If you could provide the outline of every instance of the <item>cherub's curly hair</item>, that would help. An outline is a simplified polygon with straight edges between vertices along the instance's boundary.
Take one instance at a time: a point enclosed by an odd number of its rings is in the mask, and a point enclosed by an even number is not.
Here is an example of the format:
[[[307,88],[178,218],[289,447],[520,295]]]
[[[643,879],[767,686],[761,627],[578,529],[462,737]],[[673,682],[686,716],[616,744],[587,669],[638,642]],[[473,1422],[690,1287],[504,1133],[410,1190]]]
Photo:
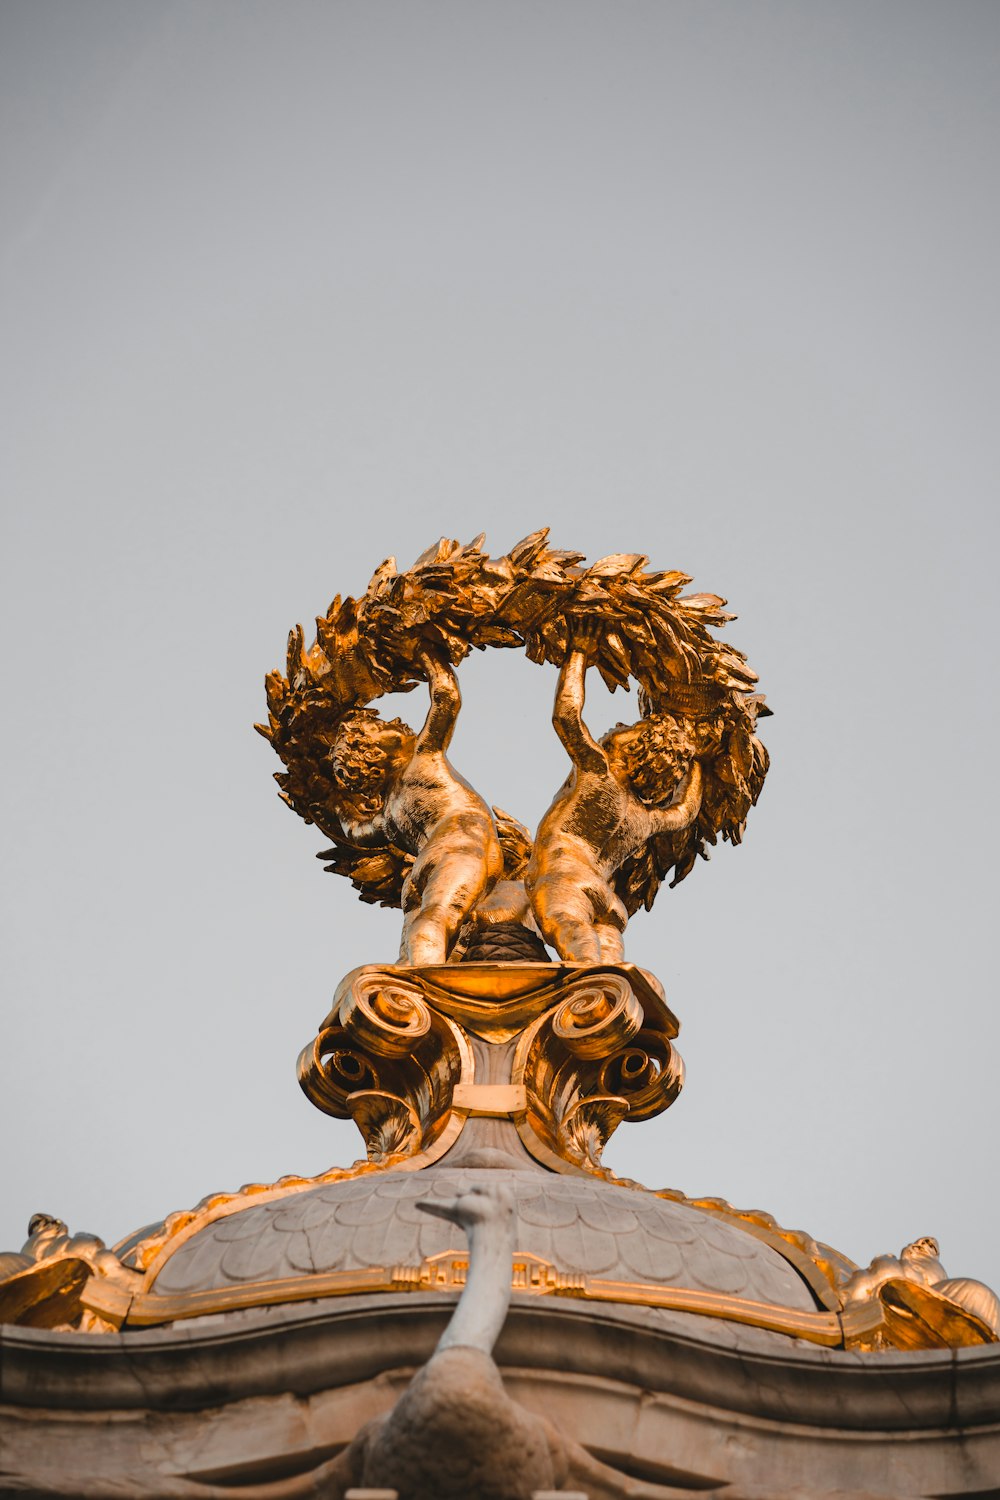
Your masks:
[[[700,749],[700,738],[691,720],[667,714],[652,714],[641,721],[641,734],[620,748],[627,775],[637,794],[646,801],[659,802],[667,800]],[[619,723],[602,736],[600,743],[608,747],[621,731],[633,727]]]
[[[380,772],[376,767],[376,750],[374,727],[397,729],[403,734],[412,735],[413,731],[405,722],[397,718],[387,721],[382,720],[375,709],[355,709],[346,714],[339,725],[332,753],[333,767],[337,782],[346,791],[363,792],[380,778]]]

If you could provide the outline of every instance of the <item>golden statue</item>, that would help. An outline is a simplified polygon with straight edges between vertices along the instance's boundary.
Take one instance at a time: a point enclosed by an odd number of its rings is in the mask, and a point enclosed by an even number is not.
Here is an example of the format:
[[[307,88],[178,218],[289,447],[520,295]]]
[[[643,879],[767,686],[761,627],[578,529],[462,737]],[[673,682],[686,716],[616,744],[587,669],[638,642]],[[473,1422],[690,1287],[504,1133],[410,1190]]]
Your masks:
[[[883,1255],[875,1257],[867,1268],[857,1269],[842,1284],[840,1291],[846,1315],[874,1304],[879,1307],[882,1321],[873,1345],[905,1348],[956,1347],[995,1340],[1000,1336],[1000,1300],[986,1284],[969,1278],[949,1278],[940,1260],[938,1240],[931,1236],[924,1236],[902,1248],[899,1256]]]
[[[667,715],[652,715],[631,726],[619,725],[596,742],[582,718],[587,663],[597,644],[597,621],[573,621],[569,652],[559,675],[553,714],[553,725],[574,766],[538,827],[524,882],[541,933],[564,960],[585,963],[618,962],[624,958],[623,934],[629,913],[613,888],[613,878],[623,864],[656,837],[689,829],[701,810],[702,776],[695,737],[687,723]]]
[[[335,776],[344,793],[341,821],[350,841],[359,848],[387,843],[415,856],[400,889],[404,917],[399,961],[416,966],[445,963],[467,916],[503,871],[504,863],[490,808],[450,764],[446,756],[462,701],[457,679],[449,665],[427,649],[417,656],[430,688],[430,708],[419,735],[399,719],[384,722],[371,709],[351,711],[339,726],[332,753]]]
[[[335,598],[307,649],[301,626],[290,635],[286,672],[268,674],[268,724],[258,726],[286,764],[277,777],[285,802],[334,841],[321,856],[330,871],[348,876],[364,901],[403,908],[402,961],[418,967],[481,957],[484,933],[511,958],[543,957],[542,936],[566,961],[620,962],[626,921],[641,907],[649,908],[665,876],[681,881],[719,837],[737,844],[764,782],[769,759],[755,732],[758,715],[768,713],[743,654],[719,641],[708,629],[731,620],[717,595],[683,595],[687,574],[647,570],[644,555],[616,554],[587,567],[579,553],[553,550],[540,530],[496,560],[483,553],[481,536],[466,546],[444,539],[401,574],[391,557],[377,569],[362,598]],[[469,651],[494,646],[523,649],[530,661],[560,667],[554,723],[575,767],[539,827],[534,851],[523,824],[484,801],[451,767],[445,755],[461,700],[453,668]],[[595,741],[582,721],[585,672],[593,667],[612,690],[638,682],[640,719]],[[431,688],[431,709],[419,736],[399,720],[384,722],[369,705],[383,693],[410,690],[425,680]]]
[[[65,1222],[45,1212],[33,1213],[28,1226],[28,1238],[20,1252],[0,1253],[0,1324],[9,1321],[40,1327],[100,1332],[118,1327],[140,1279],[134,1271],[126,1268],[100,1237],[82,1231],[71,1235]]]
[[[230,1215],[395,1169],[537,1167],[545,1174],[597,1179],[635,1193],[634,1232],[659,1199],[694,1210],[707,1240],[712,1219],[759,1239],[795,1291],[790,1303],[709,1281],[675,1285],[650,1248],[621,1267],[647,1280],[604,1278],[616,1209],[592,1223],[600,1244],[593,1270],[579,1271],[576,1229],[571,1269],[516,1248],[506,1188],[488,1204],[473,1191],[446,1212],[438,1197],[416,1204],[469,1230],[468,1256],[322,1270],[320,1296],[465,1286],[455,1324],[478,1329],[479,1375],[500,1402],[490,1350],[515,1289],[724,1318],[836,1349],[975,1347],[1000,1341],[1000,1301],[982,1282],[948,1278],[929,1237],[861,1269],[831,1248],[756,1211],[623,1181],[601,1164],[604,1147],[618,1124],[653,1118],[678,1099],[685,1073],[674,1042],[680,1027],[655,976],[624,960],[623,933],[632,914],[651,907],[663,881],[682,881],[719,838],[738,844],[769,767],[756,722],[767,710],[743,655],[711,634],[730,619],[717,595],[684,593],[686,574],[651,570],[640,554],[614,554],[588,566],[579,553],[554,550],[541,530],[494,559],[480,545],[442,540],[401,573],[391,557],[378,568],[361,598],[334,598],[308,648],[301,625],[290,634],[285,669],[267,677],[268,721],[258,727],[284,763],[277,777],[285,803],[333,842],[321,857],[369,902],[402,909],[401,962],[365,964],[340,980],[329,1012],[299,1057],[298,1082],[312,1103],[334,1119],[352,1118],[364,1138],[366,1158],[311,1179],[293,1176],[209,1196],[112,1248],[48,1215],[35,1215],[23,1250],[0,1256],[0,1321],[97,1331],[143,1326],[286,1298],[290,1277],[256,1283],[237,1271],[212,1286],[172,1289],[160,1274],[176,1249]],[[514,648],[557,673],[553,724],[572,766],[532,839],[522,823],[486,801],[452,768],[447,755],[462,704],[455,669],[474,648]],[[370,1427],[327,1468],[353,1482],[396,1482],[389,1452],[434,1382],[418,1375],[389,1418]],[[638,716],[596,739],[583,719],[588,672],[594,670],[611,690],[638,685]],[[426,685],[430,702],[421,730],[377,713],[378,698]],[[524,1493],[558,1478],[543,1444]],[[487,1223],[495,1243],[487,1256],[476,1226]],[[544,1175],[530,1193],[549,1195]]]

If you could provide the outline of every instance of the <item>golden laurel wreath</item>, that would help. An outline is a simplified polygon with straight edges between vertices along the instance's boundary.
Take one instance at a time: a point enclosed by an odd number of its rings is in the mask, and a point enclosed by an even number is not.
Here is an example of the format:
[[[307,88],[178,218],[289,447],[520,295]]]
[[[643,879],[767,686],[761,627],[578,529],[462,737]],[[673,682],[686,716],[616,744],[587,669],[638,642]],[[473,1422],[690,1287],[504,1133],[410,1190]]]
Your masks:
[[[757,717],[768,712],[743,653],[709,633],[735,617],[724,612],[725,600],[710,594],[682,594],[691,579],[682,572],[647,571],[645,555],[615,554],[586,567],[582,554],[549,548],[547,528],[526,537],[499,559],[483,552],[483,535],[466,545],[444,538],[401,573],[391,557],[378,568],[360,599],[337,596],[316,623],[316,639],[307,649],[301,625],[290,632],[285,673],[274,671],[266,677],[268,724],[255,727],[269,740],[287,769],[275,774],[285,803],[334,842],[328,868],[349,877],[363,900],[396,907],[411,856],[389,844],[375,849],[355,846],[344,831],[344,813],[372,812],[336,780],[332,753],[342,719],[385,694],[410,691],[424,678],[418,655],[429,647],[457,664],[474,648],[522,648],[533,663],[563,664],[574,618],[600,622],[593,663],[611,691],[637,681],[641,715],[668,714],[688,721],[699,744],[705,782],[701,812],[690,830],[656,838],[616,874],[615,885],[630,914],[651,904],[661,882],[672,870],[675,885],[719,837],[738,844],[750,807],[758,801],[769,759],[755,732]],[[530,850],[530,837],[519,822],[496,809],[508,879],[520,875]]]

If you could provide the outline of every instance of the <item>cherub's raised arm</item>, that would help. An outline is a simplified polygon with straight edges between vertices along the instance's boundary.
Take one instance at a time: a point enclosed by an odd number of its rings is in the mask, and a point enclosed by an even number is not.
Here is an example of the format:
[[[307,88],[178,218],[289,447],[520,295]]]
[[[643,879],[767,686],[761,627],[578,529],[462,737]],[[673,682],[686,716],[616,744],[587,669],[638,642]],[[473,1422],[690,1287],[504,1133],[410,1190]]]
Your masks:
[[[419,653],[418,660],[426,673],[432,701],[425,722],[418,736],[416,747],[418,751],[445,751],[450,743],[462,701],[457,676],[448,662],[428,649]]]
[[[682,792],[680,800],[667,808],[649,810],[656,834],[684,830],[693,823],[701,809],[703,790],[703,773],[699,761],[694,761],[681,784]]]
[[[602,747],[595,741],[583,720],[582,714],[585,698],[585,675],[594,635],[593,629],[581,624],[571,638],[569,653],[560,671],[554,703],[552,721],[558,737],[575,765],[581,770],[599,772],[607,769],[607,756]]]

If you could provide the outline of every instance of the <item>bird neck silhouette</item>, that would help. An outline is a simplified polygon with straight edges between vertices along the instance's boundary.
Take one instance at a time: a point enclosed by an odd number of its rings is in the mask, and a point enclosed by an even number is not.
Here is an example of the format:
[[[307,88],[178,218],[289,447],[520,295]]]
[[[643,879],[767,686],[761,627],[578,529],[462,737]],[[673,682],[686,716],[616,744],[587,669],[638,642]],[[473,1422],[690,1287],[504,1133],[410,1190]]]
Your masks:
[[[476,1187],[445,1204],[423,1200],[419,1205],[422,1209],[459,1225],[465,1230],[468,1242],[468,1269],[466,1281],[454,1313],[436,1347],[435,1354],[454,1348],[472,1348],[490,1357],[505,1322],[511,1299],[511,1274],[515,1237],[515,1220],[512,1199],[506,1187],[498,1184],[489,1188]]]
[[[430,1359],[416,1373],[391,1410],[367,1424],[329,1470],[331,1500],[341,1500],[352,1485],[395,1489],[403,1500],[530,1500],[535,1491],[560,1486],[567,1472],[566,1445],[549,1423],[510,1400],[492,1355],[510,1306],[512,1257],[515,1240],[515,1203],[512,1191],[496,1172],[486,1181],[464,1189],[452,1198],[434,1197],[419,1201],[420,1209],[458,1225],[468,1237],[468,1277],[451,1318]]]

